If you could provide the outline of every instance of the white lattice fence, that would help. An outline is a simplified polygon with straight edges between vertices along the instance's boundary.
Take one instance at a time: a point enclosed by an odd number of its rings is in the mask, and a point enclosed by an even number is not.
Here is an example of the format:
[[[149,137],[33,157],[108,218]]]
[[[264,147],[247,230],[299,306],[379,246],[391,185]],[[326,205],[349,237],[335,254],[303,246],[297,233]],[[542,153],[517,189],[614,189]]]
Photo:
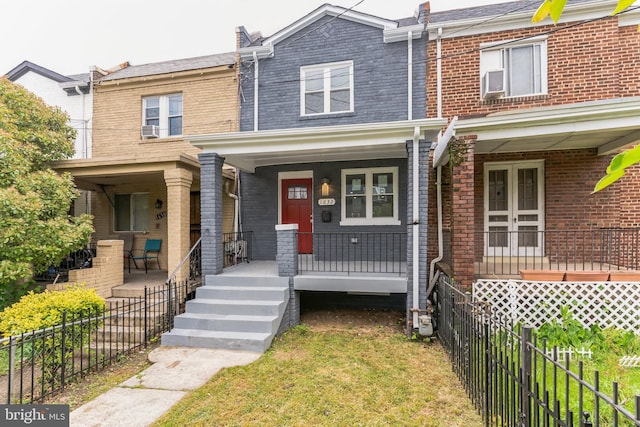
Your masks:
[[[614,327],[640,333],[640,283],[602,282],[598,283],[580,282],[535,282],[519,280],[478,280],[473,287],[473,302],[488,302],[495,313],[513,321],[529,325],[537,328],[551,319],[560,319],[560,307],[568,306],[576,319],[587,326],[598,324],[601,328]]]

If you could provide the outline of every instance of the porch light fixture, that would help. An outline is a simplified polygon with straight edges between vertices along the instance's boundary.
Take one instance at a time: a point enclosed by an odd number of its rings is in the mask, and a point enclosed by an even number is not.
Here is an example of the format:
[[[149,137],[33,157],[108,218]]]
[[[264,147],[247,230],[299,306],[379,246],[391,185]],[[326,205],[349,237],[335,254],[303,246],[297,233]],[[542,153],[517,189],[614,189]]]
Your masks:
[[[155,203],[155,208],[157,209],[161,209],[163,204],[163,201],[159,199],[157,199]]]
[[[329,195],[329,186],[330,180],[327,178],[323,178],[321,182],[322,184],[321,189],[321,193],[322,197],[328,197]]]

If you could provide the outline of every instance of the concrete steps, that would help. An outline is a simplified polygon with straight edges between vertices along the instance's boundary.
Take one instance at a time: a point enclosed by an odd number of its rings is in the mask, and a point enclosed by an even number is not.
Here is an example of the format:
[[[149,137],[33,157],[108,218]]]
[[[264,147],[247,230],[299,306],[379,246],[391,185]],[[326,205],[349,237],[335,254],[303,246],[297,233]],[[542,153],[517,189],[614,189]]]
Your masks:
[[[277,331],[288,303],[289,295],[288,278],[272,277],[240,276],[217,275],[205,277],[205,285],[196,290],[196,298],[186,303],[185,313],[176,317],[173,330],[162,335],[162,346],[179,346],[213,348],[263,352],[268,349]]]

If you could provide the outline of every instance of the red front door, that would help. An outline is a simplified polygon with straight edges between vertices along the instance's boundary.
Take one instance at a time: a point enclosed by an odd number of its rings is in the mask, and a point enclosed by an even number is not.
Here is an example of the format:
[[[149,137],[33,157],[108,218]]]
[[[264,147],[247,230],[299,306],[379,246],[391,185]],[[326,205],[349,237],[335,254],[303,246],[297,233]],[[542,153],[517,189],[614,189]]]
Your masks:
[[[298,232],[300,233],[298,239],[298,249],[299,253],[312,253],[312,178],[304,178],[302,179],[292,179],[282,180],[282,224],[298,224]]]

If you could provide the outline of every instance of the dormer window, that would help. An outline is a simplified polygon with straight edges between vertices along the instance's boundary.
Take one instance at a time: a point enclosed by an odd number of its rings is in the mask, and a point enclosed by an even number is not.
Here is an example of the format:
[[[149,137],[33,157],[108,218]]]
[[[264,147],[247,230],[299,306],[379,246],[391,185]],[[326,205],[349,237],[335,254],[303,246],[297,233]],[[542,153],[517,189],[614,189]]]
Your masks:
[[[333,63],[301,67],[301,116],[308,116],[349,112],[353,112],[353,61]]]

